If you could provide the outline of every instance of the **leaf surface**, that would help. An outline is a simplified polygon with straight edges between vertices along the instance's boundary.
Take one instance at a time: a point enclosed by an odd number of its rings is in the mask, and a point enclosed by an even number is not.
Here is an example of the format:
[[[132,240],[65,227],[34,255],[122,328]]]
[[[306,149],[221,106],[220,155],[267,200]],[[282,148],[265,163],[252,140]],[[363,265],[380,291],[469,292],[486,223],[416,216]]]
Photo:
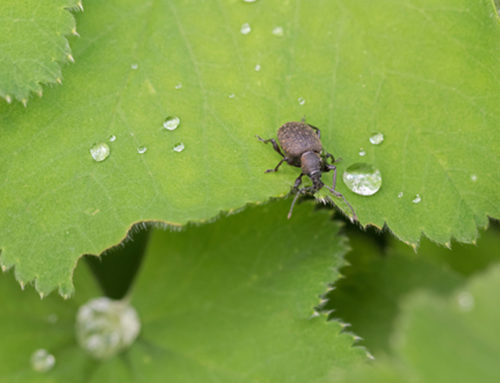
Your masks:
[[[75,315],[75,303],[80,303],[96,291],[91,279],[78,279],[76,299],[65,302],[53,295],[41,304],[32,292],[21,293],[11,278],[3,275],[0,279],[0,294],[8,309],[0,312],[0,327],[9,330],[0,345],[0,354],[6,354],[12,343],[18,348],[10,363],[1,363],[0,374],[12,381],[23,374],[26,378],[23,382],[39,381],[41,375],[29,371],[29,356],[34,349],[44,347],[55,355],[57,362],[53,370],[45,375],[47,381],[56,382],[78,381],[93,382],[126,381],[145,382],[173,381],[178,382],[208,381],[231,382],[329,382],[331,376],[366,358],[364,349],[353,346],[353,336],[342,332],[341,323],[327,320],[326,315],[314,311],[328,287],[339,275],[337,269],[344,264],[343,256],[346,251],[346,238],[339,234],[340,223],[331,221],[329,211],[312,212],[310,203],[298,206],[294,221],[283,220],[289,205],[283,201],[249,209],[242,213],[223,218],[210,225],[190,226],[183,232],[154,232],[145,257],[145,262],[131,293],[131,303],[136,308],[142,324],[140,338],[124,354],[102,362],[95,362],[74,344],[71,317]],[[60,326],[41,325],[51,312],[61,317]],[[81,265],[77,275],[87,275]],[[18,342],[25,337],[31,338],[29,342]]]
[[[76,34],[75,20],[70,11],[82,6],[79,0],[40,1],[34,0],[3,0],[0,9],[0,96],[6,99],[9,104],[14,98],[26,105],[31,93],[35,92],[42,95],[42,84],[54,84],[62,81],[61,64],[73,61],[69,45],[66,36],[72,33]]]
[[[341,382],[439,382],[450,381],[460,383],[480,381],[493,382],[500,380],[500,369],[496,359],[500,353],[498,322],[500,318],[500,311],[497,304],[497,292],[500,287],[500,265],[495,265],[483,275],[475,277],[466,285],[447,298],[441,297],[429,292],[415,294],[404,305],[394,337],[395,358],[382,360],[371,366],[355,370]]]
[[[494,155],[500,145],[498,118],[500,110],[500,26],[491,1],[443,0],[438,5],[432,0],[404,1],[321,1],[313,5],[306,2],[259,1],[254,3],[198,1],[90,1],[86,5],[85,17],[78,17],[81,38],[73,44],[76,64],[69,68],[65,86],[51,90],[29,108],[0,106],[0,139],[4,148],[0,155],[0,233],[1,263],[6,267],[16,266],[17,278],[25,283],[34,279],[38,290],[48,292],[57,286],[62,293],[71,292],[71,273],[82,253],[97,254],[119,242],[133,222],[156,220],[176,225],[211,219],[219,213],[286,194],[301,170],[285,165],[275,174],[263,174],[281,158],[270,146],[257,141],[255,134],[272,138],[280,124],[306,116],[308,122],[321,128],[324,147],[342,160],[338,165],[338,189],[354,207],[362,224],[387,225],[394,234],[406,242],[417,243],[422,233],[442,244],[453,238],[470,243],[477,237],[477,226],[487,226],[487,216],[500,217],[500,157]],[[383,180],[381,190],[372,197],[356,196],[339,180],[347,165],[364,160],[380,169]],[[93,160],[88,149],[101,142],[110,145],[110,157],[100,163]],[[163,121],[170,116],[180,117],[180,126],[172,132],[163,128]],[[378,147],[369,143],[369,137],[377,130],[386,136]],[[250,34],[240,33],[243,24],[249,23]],[[172,150],[181,142],[184,146],[182,153]],[[331,173],[322,178],[331,185]],[[361,147],[367,152],[363,158],[358,155]],[[347,209],[341,198],[334,202]],[[421,203],[411,202],[419,193]]]

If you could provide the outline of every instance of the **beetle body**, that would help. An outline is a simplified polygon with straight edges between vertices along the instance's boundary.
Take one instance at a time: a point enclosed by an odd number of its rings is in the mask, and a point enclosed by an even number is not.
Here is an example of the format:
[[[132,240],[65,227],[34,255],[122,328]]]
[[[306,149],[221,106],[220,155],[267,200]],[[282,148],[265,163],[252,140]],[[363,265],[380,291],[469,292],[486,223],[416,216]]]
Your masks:
[[[290,218],[297,198],[302,194],[313,194],[325,186],[321,179],[321,174],[333,170],[333,184],[331,188],[326,186],[331,193],[338,197],[342,198],[352,211],[354,220],[358,220],[352,207],[346,200],[343,195],[335,190],[336,174],[335,160],[332,154],[323,151],[323,147],[320,138],[320,130],[313,126],[302,121],[300,122],[288,122],[281,126],[278,131],[278,139],[281,149],[273,138],[265,140],[257,136],[262,142],[266,143],[271,142],[274,148],[283,158],[274,169],[269,169],[265,172],[276,172],[283,162],[285,162],[292,166],[300,167],[302,171],[296,180],[292,190],[296,194],[291,206],[288,218]],[[304,187],[299,189],[304,175],[306,175],[312,180],[312,186]],[[330,157],[332,163],[327,163]]]

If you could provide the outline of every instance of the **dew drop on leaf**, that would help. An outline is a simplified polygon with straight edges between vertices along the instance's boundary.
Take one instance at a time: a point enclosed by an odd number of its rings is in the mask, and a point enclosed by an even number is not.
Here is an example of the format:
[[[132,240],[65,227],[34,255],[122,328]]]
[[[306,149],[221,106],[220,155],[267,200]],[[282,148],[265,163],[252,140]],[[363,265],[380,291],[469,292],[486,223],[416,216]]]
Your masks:
[[[163,123],[163,127],[166,129],[170,131],[177,129],[180,124],[180,118],[176,116],[168,116]]]
[[[114,142],[116,140],[116,136],[115,135],[111,135],[109,138],[109,142]]]
[[[138,69],[138,64],[134,63],[135,64],[131,64],[131,69],[136,70]]]
[[[472,294],[466,291],[463,291],[458,294],[457,298],[457,302],[460,310],[466,312],[470,311],[474,308],[475,302],[474,298]]]
[[[402,198],[404,194],[403,192],[399,192],[397,196],[398,198]]]
[[[250,23],[243,23],[240,29],[241,34],[246,35],[250,33],[251,32],[251,28],[249,24]]]
[[[372,165],[365,163],[356,163],[349,166],[343,173],[343,181],[350,190],[357,194],[365,196],[370,196],[376,193],[380,188],[382,184],[382,179],[380,171]]]
[[[147,151],[147,147],[143,146],[139,146],[137,149],[137,153],[142,154],[143,154]]]
[[[233,93],[232,93],[227,96],[231,99],[234,99],[235,98],[235,94]]]
[[[299,97],[298,100],[299,105],[304,105],[306,101],[303,97]]]
[[[366,151],[362,148],[360,148],[359,153],[358,152],[359,156],[363,156],[362,157],[366,155]]]
[[[177,83],[179,84],[175,85],[175,89],[181,89],[182,87],[182,83]]]
[[[277,26],[273,28],[272,33],[273,35],[278,36],[280,37],[284,35],[284,32],[283,27],[279,26]]]
[[[470,178],[472,182],[476,182],[477,180],[477,176],[476,174],[472,174],[470,177]]]
[[[416,204],[420,203],[422,199],[420,195],[420,194],[417,193],[415,196],[415,198],[411,201],[415,204]]]
[[[384,141],[384,137],[383,133],[374,133],[369,139],[370,143],[374,145],[378,145],[382,143]]]
[[[254,3],[257,1],[255,0],[243,0],[243,2],[248,3]]]
[[[185,149],[185,145],[181,142],[177,144],[173,147],[173,150],[176,152],[181,152]]]
[[[31,366],[34,371],[39,372],[46,372],[53,368],[56,360],[54,356],[44,349],[38,349],[31,354],[30,362]]]
[[[110,154],[110,150],[109,146],[105,143],[101,142],[102,143],[97,143],[90,148],[90,153],[93,159],[98,162],[104,161],[109,155]]]
[[[141,325],[136,311],[127,301],[121,300],[113,300],[106,297],[101,297],[92,300],[81,306],[78,311],[76,321],[76,335],[79,345],[91,355],[95,358],[102,359],[108,358],[129,347],[135,340],[139,333]]]
[[[255,72],[256,70],[257,72],[261,70],[261,65],[260,64],[256,64],[255,68]]]

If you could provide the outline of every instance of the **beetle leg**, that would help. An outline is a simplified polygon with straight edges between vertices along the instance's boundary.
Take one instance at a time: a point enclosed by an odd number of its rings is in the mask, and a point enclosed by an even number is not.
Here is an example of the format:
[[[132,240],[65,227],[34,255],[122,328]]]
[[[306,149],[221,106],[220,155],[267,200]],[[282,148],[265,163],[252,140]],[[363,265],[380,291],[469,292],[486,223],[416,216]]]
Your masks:
[[[268,143],[271,142],[275,151],[279,153],[282,157],[285,157],[278,145],[274,138],[268,139],[264,139],[257,135],[256,137],[262,142],[264,143]]]
[[[329,191],[334,195],[338,197],[341,197],[351,210],[353,215],[352,220],[357,221],[358,221],[357,215],[356,214],[353,208],[350,204],[341,193],[336,191],[335,189],[336,183],[337,170],[335,166],[333,165],[327,165],[328,170],[333,170],[332,184],[331,188],[327,186],[326,186]]]
[[[300,186],[302,182],[302,178],[304,175],[304,173],[301,173],[295,181],[294,185],[292,189],[293,190],[297,190],[298,192],[298,187]]]
[[[318,139],[319,138],[321,137],[321,133],[320,129],[316,127],[309,124],[308,125],[308,126],[315,130],[317,135],[318,135]]]
[[[277,172],[279,167],[280,167],[283,162],[287,160],[287,158],[285,157],[283,158],[282,158],[280,162],[278,164],[274,169],[268,169],[264,172],[266,173],[273,172]]]
[[[305,187],[301,189],[298,189],[292,202],[287,218],[289,219],[291,218],[295,203],[301,194],[305,194],[311,192],[313,192],[313,188],[311,187]],[[302,175],[296,180],[296,184],[299,179],[301,179]]]

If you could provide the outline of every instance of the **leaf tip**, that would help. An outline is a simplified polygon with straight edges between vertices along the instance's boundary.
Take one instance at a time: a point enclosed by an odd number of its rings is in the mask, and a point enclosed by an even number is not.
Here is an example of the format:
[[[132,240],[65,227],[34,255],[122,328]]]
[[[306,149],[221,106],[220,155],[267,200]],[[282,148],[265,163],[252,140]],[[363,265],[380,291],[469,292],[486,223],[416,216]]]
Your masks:
[[[67,58],[71,63],[75,63],[75,60],[73,56],[71,55],[73,54],[69,54],[68,53]]]
[[[13,103],[12,102],[12,97],[10,95],[6,95],[5,98],[6,102],[9,104]]]

